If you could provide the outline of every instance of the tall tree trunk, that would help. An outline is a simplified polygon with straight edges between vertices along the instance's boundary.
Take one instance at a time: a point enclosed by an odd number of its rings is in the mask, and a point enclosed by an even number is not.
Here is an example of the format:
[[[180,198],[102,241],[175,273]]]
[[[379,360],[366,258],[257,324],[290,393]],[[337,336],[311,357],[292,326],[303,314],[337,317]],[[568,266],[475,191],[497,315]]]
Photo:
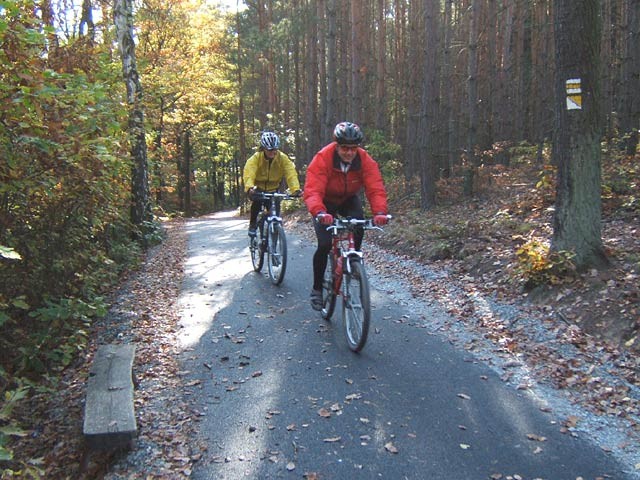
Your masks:
[[[378,0],[378,16],[377,21],[378,25],[377,42],[376,69],[376,93],[375,97],[377,100],[375,103],[375,128],[378,130],[387,130],[386,118],[387,102],[383,101],[386,97],[385,85],[386,67],[386,59],[387,55],[386,50],[386,15],[385,0]]]
[[[496,61],[497,55],[497,19],[496,0],[488,0],[487,23],[486,33],[487,41],[487,61],[488,65],[487,80],[487,94],[486,111],[487,125],[486,129],[487,139],[489,146],[493,145],[495,138],[494,134],[495,94],[497,83],[497,72],[498,70]]]
[[[324,128],[327,132],[331,132],[333,127],[337,122],[337,113],[336,109],[337,101],[337,51],[336,0],[327,0],[326,8],[327,24],[328,24],[327,31],[327,94],[325,101],[326,105],[326,115],[324,121]]]
[[[303,48],[304,37],[294,39],[292,48],[293,76],[293,115],[295,146],[295,158],[296,166],[300,169],[311,160],[306,156],[308,153],[307,142],[304,141],[305,136],[302,130],[302,110],[301,106],[303,102],[302,73],[302,69],[300,64],[302,60],[301,56],[301,52]],[[300,16],[301,9],[299,0],[292,0],[292,9],[295,15]]]
[[[161,96],[160,98],[159,115],[159,123],[155,133],[153,145],[154,145],[153,154],[154,161],[152,162],[155,179],[157,187],[155,196],[157,205],[163,200],[164,189],[166,186],[165,178],[161,168],[164,159],[162,146],[164,131],[165,97]]]
[[[270,56],[269,47],[266,41],[270,27],[267,14],[267,8],[265,0],[259,0],[254,3],[257,9],[258,21],[258,28],[262,39],[261,48],[261,60],[263,61],[258,62],[260,79],[258,83],[259,93],[257,118],[261,129],[268,125],[268,114],[271,113],[270,84],[270,77],[269,64]]]
[[[184,192],[184,206],[185,214],[188,218],[192,216],[191,187],[191,159],[192,153],[190,137],[190,131],[186,130],[184,134],[183,151],[183,173],[185,187]]]
[[[364,4],[364,0],[351,0],[351,10],[350,14],[351,22],[351,47],[352,51],[351,60],[351,110],[347,113],[351,120],[360,123],[365,123],[365,113],[364,96],[367,72],[368,67],[366,57],[366,42],[365,21],[364,16],[366,12]]]
[[[267,33],[269,40],[266,51],[267,67],[268,77],[267,75],[268,98],[268,114],[275,115],[277,119],[280,114],[279,101],[277,93],[276,64],[275,66],[273,48],[271,41],[273,20],[273,2],[270,0],[267,3],[266,19],[267,17]]]
[[[473,193],[473,182],[478,161],[476,153],[478,126],[478,86],[477,82],[478,76],[478,21],[480,13],[480,0],[472,0],[469,23],[468,60],[468,78],[467,82],[468,102],[468,133],[467,148],[468,164],[465,172],[464,195],[470,195]]]
[[[244,99],[243,90],[243,81],[241,61],[240,61],[242,54],[241,42],[242,34],[240,30],[240,15],[238,6],[237,5],[236,18],[237,42],[237,51],[238,59],[236,67],[237,79],[239,96],[238,109],[239,135],[239,153],[241,161],[243,165],[247,158],[246,145],[245,116],[243,97]],[[237,1],[239,5],[240,0]]]
[[[510,3],[504,7],[502,14],[502,22],[501,55],[499,61],[500,66],[498,74],[499,81],[498,86],[498,111],[496,117],[499,126],[496,128],[502,133],[501,137],[505,139],[512,139],[516,138],[514,125],[511,117],[511,113],[514,109],[513,104],[515,100],[515,91],[513,84],[515,65],[514,53],[512,45],[515,20],[515,5]]]
[[[623,59],[622,76],[623,91],[621,96],[623,104],[621,109],[620,130],[626,136],[624,145],[627,155],[634,155],[639,142],[640,116],[640,0],[626,0],[627,24],[625,43],[624,49],[626,53]]]
[[[140,225],[146,221],[150,221],[152,217],[149,196],[147,152],[144,125],[144,116],[142,102],[142,89],[137,71],[133,30],[133,19],[132,2],[128,0],[114,0],[113,12],[117,38],[123,66],[123,75],[126,86],[127,100],[129,107],[129,121],[128,126],[131,145],[132,174],[131,183],[132,200],[131,205],[131,219],[134,225]]]
[[[395,141],[400,144],[405,145],[405,157],[406,155],[407,115],[399,113],[405,111],[407,91],[408,87],[408,76],[406,72],[407,62],[407,31],[405,3],[401,2],[395,2],[394,11],[395,43],[392,52],[393,65],[391,74],[393,82],[392,99],[393,108],[391,112],[393,116],[392,129],[395,134]],[[405,167],[405,178],[409,178],[406,166],[408,162],[405,160],[403,163]]]
[[[445,0],[445,8],[443,34],[444,32],[442,80],[442,89],[445,93],[443,109],[443,119],[446,123],[445,141],[443,143],[446,147],[446,165],[444,169],[444,176],[448,178],[451,174],[455,161],[455,154],[454,129],[455,123],[453,113],[454,89],[452,84],[453,74],[453,64],[454,60],[451,55],[452,27],[452,8],[453,0]]]
[[[425,29],[424,68],[422,93],[420,150],[421,209],[426,210],[435,206],[436,202],[436,190],[435,185],[437,173],[437,154],[436,127],[438,123],[437,116],[437,104],[439,96],[438,81],[437,54],[439,50],[439,3],[431,0],[424,0],[425,16]]]
[[[412,45],[407,55],[407,82],[405,103],[402,108],[406,111],[406,137],[404,157],[404,173],[407,180],[412,179],[420,170],[420,139],[424,132],[420,130],[421,126],[421,96],[420,89],[424,85],[420,80],[424,71],[423,64],[425,56],[424,47],[424,38],[425,32],[422,20],[424,16],[423,7],[423,2],[414,2],[409,4],[408,13],[408,39],[407,44]]]
[[[314,1],[306,5],[308,17],[308,26],[306,34],[307,49],[306,90],[305,119],[309,134],[306,146],[306,158],[311,159],[314,153],[320,146],[320,133],[318,113],[318,79],[319,75],[318,62],[318,52],[317,43],[318,39],[317,24],[309,14],[311,11],[315,11]]]
[[[324,121],[327,117],[328,78],[327,65],[327,42],[326,38],[327,26],[325,22],[325,10],[326,12],[325,0],[316,0],[316,21],[319,26],[317,31],[318,35],[318,39],[317,43],[318,47],[319,89],[319,97],[320,101],[318,119],[319,136],[321,137],[324,132]]]
[[[574,0],[556,0],[554,17],[556,60],[556,94],[555,103],[556,117],[554,147],[555,163],[558,168],[552,251],[567,251],[575,253],[575,266],[581,270],[592,266],[599,267],[607,264],[601,237],[601,186],[600,143],[602,132],[599,77],[601,20],[598,0],[583,0],[580,8],[576,9]]]

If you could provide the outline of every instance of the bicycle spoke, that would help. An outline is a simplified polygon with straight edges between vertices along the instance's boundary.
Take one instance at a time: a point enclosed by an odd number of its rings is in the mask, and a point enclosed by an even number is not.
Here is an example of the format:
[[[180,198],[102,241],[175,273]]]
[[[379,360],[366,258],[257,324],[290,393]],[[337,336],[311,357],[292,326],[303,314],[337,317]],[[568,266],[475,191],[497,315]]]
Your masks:
[[[358,262],[351,263],[351,274],[346,275],[345,284],[345,296],[343,302],[343,318],[346,337],[349,348],[356,352],[360,351],[364,346],[366,342],[368,334],[370,319],[370,300],[369,287],[364,267]]]
[[[269,232],[270,244],[268,258],[268,265],[269,275],[273,283],[277,285],[283,281],[286,269],[287,249],[286,239],[283,227],[278,222],[270,227]]]
[[[336,297],[334,289],[334,282],[333,278],[334,272],[334,261],[333,256],[329,254],[323,280],[322,296],[323,306],[321,313],[323,319],[328,320],[331,318],[335,309],[336,301]]]

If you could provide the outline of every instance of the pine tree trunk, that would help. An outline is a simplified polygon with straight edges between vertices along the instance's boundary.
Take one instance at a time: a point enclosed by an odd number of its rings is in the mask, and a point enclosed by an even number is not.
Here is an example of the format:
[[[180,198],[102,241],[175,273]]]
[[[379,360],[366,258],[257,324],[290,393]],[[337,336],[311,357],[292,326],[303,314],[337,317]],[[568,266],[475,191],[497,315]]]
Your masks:
[[[600,145],[602,126],[599,77],[601,24],[598,0],[584,0],[577,9],[573,0],[557,0],[555,4],[556,82],[556,96],[555,100],[556,120],[554,132],[554,157],[558,170],[552,251],[567,251],[575,254],[574,263],[579,270],[591,267],[600,267],[607,264],[601,237],[601,184]],[[569,97],[568,92],[573,93],[576,97]]]
[[[437,173],[437,148],[436,131],[439,93],[438,84],[437,54],[440,48],[438,35],[440,31],[439,18],[439,4],[430,0],[426,0],[424,4],[425,14],[425,23],[426,47],[424,51],[425,56],[424,61],[423,92],[422,100],[421,123],[420,168],[421,190],[421,209],[426,210],[436,206],[436,190],[435,185]]]
[[[640,118],[640,6],[640,0],[626,0],[627,20],[627,28],[625,46],[626,54],[622,60],[623,66],[622,84],[623,88],[620,128],[622,134],[627,134],[623,145],[628,155],[634,155],[639,142]]]
[[[336,12],[336,0],[328,0],[326,6],[327,10],[326,13],[328,26],[327,31],[327,96],[325,100],[326,104],[326,116],[324,120],[324,127],[327,132],[331,132],[333,127],[337,122],[337,114],[336,110],[337,100],[337,53]]]

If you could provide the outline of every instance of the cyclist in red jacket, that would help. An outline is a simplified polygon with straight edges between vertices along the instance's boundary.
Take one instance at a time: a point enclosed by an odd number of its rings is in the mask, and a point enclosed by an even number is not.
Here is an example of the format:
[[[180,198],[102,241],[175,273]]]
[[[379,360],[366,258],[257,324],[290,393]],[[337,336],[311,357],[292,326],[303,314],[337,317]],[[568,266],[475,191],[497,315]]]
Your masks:
[[[313,259],[313,285],[311,293],[311,306],[316,310],[322,310],[322,281],[327,262],[327,257],[331,247],[331,233],[325,229],[333,223],[334,215],[361,219],[365,216],[360,194],[363,189],[371,207],[374,224],[383,225],[387,223],[387,197],[381,173],[377,163],[361,146],[363,134],[359,126],[350,122],[341,122],[334,128],[334,141],[318,151],[310,163],[307,171],[303,197],[308,210],[315,219],[314,225],[317,238],[317,247]],[[364,230],[356,231],[355,248],[359,250],[363,239]]]

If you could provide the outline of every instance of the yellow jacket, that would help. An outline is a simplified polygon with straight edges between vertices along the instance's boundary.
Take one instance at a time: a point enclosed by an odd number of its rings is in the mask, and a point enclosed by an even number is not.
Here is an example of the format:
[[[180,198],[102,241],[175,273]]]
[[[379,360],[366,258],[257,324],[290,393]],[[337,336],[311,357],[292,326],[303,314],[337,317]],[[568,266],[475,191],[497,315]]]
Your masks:
[[[277,152],[275,157],[270,161],[267,159],[263,151],[258,151],[249,158],[246,163],[243,172],[243,177],[245,192],[255,186],[264,191],[276,191],[280,186],[282,179],[286,179],[287,186],[291,193],[301,189],[295,166],[288,156],[280,151]]]

